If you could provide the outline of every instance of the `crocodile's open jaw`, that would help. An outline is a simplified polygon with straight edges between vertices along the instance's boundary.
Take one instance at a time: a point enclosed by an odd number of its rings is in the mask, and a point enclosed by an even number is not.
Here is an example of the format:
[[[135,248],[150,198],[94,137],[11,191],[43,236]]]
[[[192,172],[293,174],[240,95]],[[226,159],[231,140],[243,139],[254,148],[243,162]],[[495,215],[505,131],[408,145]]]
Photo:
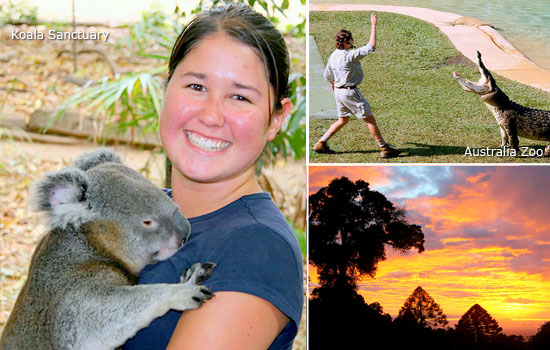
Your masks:
[[[495,86],[494,80],[490,72],[486,68],[483,63],[481,59],[481,55],[479,51],[477,51],[477,63],[481,76],[478,82],[475,83],[464,78],[457,73],[453,71],[453,77],[458,81],[461,86],[465,91],[475,93],[479,95],[484,95],[494,91],[496,84]]]

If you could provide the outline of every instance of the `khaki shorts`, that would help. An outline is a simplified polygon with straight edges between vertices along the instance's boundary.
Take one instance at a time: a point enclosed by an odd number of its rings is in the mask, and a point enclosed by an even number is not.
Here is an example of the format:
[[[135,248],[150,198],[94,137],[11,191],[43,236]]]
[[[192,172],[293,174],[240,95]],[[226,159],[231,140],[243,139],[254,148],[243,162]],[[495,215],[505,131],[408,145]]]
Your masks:
[[[362,119],[366,118],[372,114],[372,112],[369,104],[365,97],[362,95],[358,88],[346,89],[348,88],[335,88],[334,91],[336,102],[337,107],[338,117],[349,117],[354,114],[357,118]]]

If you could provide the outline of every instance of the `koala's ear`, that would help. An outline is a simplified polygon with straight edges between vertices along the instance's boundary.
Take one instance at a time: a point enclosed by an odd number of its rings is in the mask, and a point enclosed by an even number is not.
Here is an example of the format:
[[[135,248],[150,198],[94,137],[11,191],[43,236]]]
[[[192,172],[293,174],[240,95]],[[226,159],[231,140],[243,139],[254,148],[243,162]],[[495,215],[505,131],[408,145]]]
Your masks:
[[[120,156],[112,150],[104,148],[99,148],[99,149],[86,153],[80,156],[74,160],[73,165],[74,167],[85,171],[98,165],[102,163],[109,162],[122,163]]]
[[[68,224],[72,224],[75,228],[88,221],[94,219],[94,214],[89,205],[87,198],[87,193],[89,185],[89,180],[85,172],[79,169],[72,168],[68,168],[60,171],[46,174],[43,178],[32,185],[30,192],[30,209],[36,211],[44,211],[50,220],[50,224],[52,228],[65,228]]]

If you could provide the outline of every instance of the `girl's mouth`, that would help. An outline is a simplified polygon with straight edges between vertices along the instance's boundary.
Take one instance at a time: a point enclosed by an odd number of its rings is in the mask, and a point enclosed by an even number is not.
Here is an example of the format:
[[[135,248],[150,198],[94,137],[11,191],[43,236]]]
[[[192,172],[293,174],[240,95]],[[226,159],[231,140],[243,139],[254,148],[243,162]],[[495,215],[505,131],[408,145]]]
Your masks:
[[[189,130],[185,132],[187,137],[191,144],[203,150],[213,152],[218,152],[224,150],[232,144],[230,142],[214,139],[204,137]]]

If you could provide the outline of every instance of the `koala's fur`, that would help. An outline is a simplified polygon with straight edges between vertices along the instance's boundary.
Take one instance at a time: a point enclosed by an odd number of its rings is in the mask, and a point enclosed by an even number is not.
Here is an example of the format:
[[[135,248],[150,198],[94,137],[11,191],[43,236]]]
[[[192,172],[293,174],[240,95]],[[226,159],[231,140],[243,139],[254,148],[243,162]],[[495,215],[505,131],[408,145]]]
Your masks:
[[[142,268],[147,264],[168,258],[175,253],[188,238],[190,225],[167,195],[135,171],[123,165],[115,153],[104,148],[84,155],[75,161],[73,167],[47,174],[31,188],[31,202],[35,210],[46,211],[52,229],[42,238],[33,255],[27,280],[20,293],[0,340],[0,350],[88,350],[115,349],[155,319],[171,309],[182,310],[199,307],[205,299],[211,298],[210,290],[198,284],[209,276],[214,264],[195,264],[184,275],[180,284],[162,284],[134,285]]]

